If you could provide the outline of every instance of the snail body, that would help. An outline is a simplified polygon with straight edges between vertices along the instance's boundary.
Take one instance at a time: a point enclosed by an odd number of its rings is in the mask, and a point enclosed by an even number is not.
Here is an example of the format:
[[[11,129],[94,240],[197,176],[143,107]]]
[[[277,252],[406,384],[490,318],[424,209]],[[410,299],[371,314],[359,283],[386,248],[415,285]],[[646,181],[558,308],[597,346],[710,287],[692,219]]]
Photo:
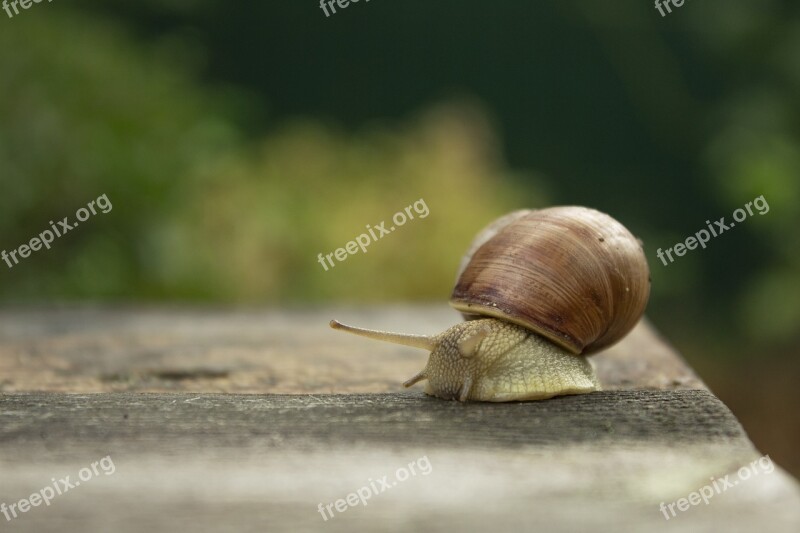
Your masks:
[[[447,399],[501,402],[543,399],[565,394],[578,394],[599,390],[599,385],[591,364],[585,357],[573,355],[563,348],[520,326],[498,319],[487,318],[460,323],[435,336],[422,338],[418,336],[405,336],[379,331],[356,328],[332,321],[331,327],[375,339],[429,349],[431,353],[428,363],[422,371],[403,384],[407,387],[427,378],[425,393]]]
[[[502,402],[543,399],[559,395],[587,393],[601,388],[592,365],[586,356],[617,342],[631,330],[642,315],[649,296],[649,270],[640,242],[618,222],[604,213],[583,207],[570,206],[513,212],[495,221],[478,234],[461,263],[450,304],[468,319],[435,336],[408,335],[356,328],[331,321],[331,327],[375,339],[427,349],[432,353],[424,369],[403,384],[407,387],[427,378],[426,394],[448,399]]]

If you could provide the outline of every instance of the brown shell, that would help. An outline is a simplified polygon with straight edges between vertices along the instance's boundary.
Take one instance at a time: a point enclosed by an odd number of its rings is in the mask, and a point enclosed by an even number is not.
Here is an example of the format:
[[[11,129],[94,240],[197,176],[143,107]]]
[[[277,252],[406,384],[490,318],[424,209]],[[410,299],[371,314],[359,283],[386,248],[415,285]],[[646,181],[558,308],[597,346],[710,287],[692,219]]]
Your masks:
[[[461,264],[450,304],[468,319],[483,316],[501,318],[526,327],[577,354],[595,352],[617,342],[633,328],[643,314],[650,292],[649,268],[640,243],[623,225],[608,215],[585,207],[566,206],[513,212],[492,223],[477,236]]]

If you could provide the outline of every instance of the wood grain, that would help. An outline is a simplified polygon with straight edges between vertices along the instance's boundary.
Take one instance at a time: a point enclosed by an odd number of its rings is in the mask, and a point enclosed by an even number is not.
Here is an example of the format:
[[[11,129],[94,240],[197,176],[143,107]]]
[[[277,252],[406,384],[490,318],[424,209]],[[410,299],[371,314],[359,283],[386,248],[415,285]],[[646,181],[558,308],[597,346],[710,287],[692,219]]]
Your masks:
[[[65,493],[7,522],[0,513],[2,531],[135,532],[394,531],[746,531],[795,532],[800,530],[800,487],[778,467],[739,481],[737,471],[760,457],[732,413],[710,393],[676,353],[643,322],[621,343],[594,358],[605,391],[544,401],[504,404],[448,402],[425,396],[418,390],[400,391],[399,383],[424,364],[425,352],[375,343],[327,329],[331,317],[369,327],[433,334],[458,320],[456,313],[442,307],[396,306],[372,309],[272,310],[210,310],[118,308],[8,309],[0,313],[0,504],[13,504],[68,474],[74,483],[82,469],[109,456],[114,473],[101,472]],[[726,475],[740,483],[667,520],[659,509]],[[332,504],[386,476],[387,488],[325,520],[317,509]],[[397,475],[414,463],[417,473],[401,481]]]
[[[443,305],[361,309],[338,308],[321,310],[254,311],[119,308],[9,309],[0,313],[0,391],[112,392],[117,391],[164,392],[172,391],[306,394],[388,392],[402,392],[401,383],[423,367],[428,357],[424,351],[370,341],[331,330],[327,323],[333,318],[366,327],[424,334],[438,333],[461,320],[459,314]],[[705,387],[683,360],[657,336],[647,323],[642,322],[621,342],[593,358],[604,389],[680,389]]]

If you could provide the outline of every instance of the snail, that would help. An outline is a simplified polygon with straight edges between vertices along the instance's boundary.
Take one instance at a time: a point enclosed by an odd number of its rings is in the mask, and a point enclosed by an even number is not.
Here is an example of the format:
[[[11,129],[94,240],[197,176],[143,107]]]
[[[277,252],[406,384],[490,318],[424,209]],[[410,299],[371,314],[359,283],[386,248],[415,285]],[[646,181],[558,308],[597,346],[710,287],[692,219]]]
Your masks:
[[[402,334],[358,328],[331,321],[330,327],[366,337],[429,350],[431,354],[424,369],[403,384],[407,387],[427,378],[425,393],[446,399],[500,402],[545,399],[560,395],[587,393],[601,388],[588,356],[619,341],[634,327],[644,312],[650,292],[649,268],[640,242],[620,223],[608,215],[593,209],[575,206],[561,206],[537,210],[521,210],[510,213],[493,222],[478,234],[460,264],[450,303],[466,320],[435,336]]]

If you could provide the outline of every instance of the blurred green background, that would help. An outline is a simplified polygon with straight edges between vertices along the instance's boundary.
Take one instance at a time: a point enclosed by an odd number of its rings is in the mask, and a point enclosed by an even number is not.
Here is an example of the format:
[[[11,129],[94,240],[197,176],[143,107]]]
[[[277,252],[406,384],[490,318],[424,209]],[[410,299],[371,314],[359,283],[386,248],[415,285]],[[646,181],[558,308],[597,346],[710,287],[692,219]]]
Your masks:
[[[7,305],[61,301],[168,301],[257,305],[290,305],[448,299],[459,258],[477,229],[513,208],[581,203],[610,213],[643,239],[652,272],[653,292],[647,315],[739,417],[761,450],[800,476],[800,360],[800,4],[786,0],[692,1],[662,18],[649,1],[395,1],[358,2],[326,18],[315,0],[273,2],[192,0],[82,1],[37,4],[11,19],[0,13],[0,249],[12,250],[104,193],[114,210],[97,216],[11,269],[1,262],[0,298]],[[316,260],[422,197],[431,212],[326,273]],[[656,248],[668,248],[762,194],[771,207],[666,267],[655,257]]]

